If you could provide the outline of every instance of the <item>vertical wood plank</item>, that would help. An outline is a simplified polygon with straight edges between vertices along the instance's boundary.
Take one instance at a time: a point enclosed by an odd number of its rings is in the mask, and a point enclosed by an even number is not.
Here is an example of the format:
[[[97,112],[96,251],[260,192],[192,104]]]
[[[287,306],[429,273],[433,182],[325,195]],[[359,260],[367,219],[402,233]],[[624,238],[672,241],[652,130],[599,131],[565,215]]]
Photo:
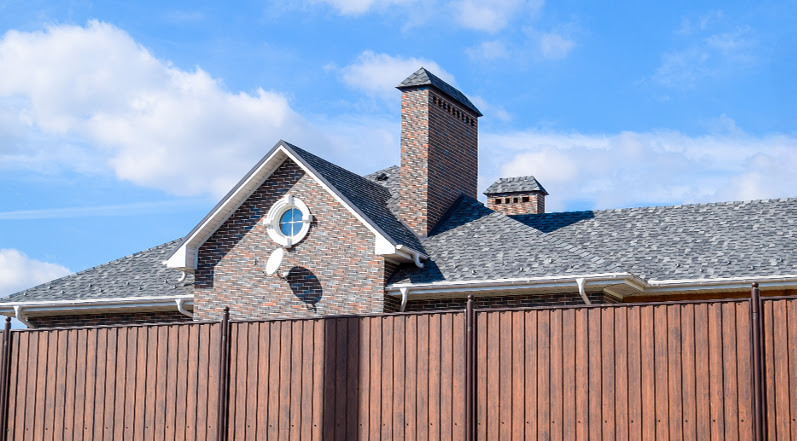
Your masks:
[[[394,331],[392,344],[393,360],[393,392],[392,431],[394,440],[405,440],[405,399],[406,381],[405,362],[406,354],[405,349],[406,317],[398,316],[392,317]]]
[[[194,406],[188,408],[189,394],[189,379],[192,363],[189,361],[190,351],[195,348],[195,343],[191,339],[190,333],[192,329],[196,329],[196,325],[182,325],[177,328],[177,357],[176,372],[177,383],[176,387],[175,420],[175,440],[187,440],[186,434],[189,428],[189,413],[194,410]]]
[[[696,334],[694,318],[695,316],[695,305],[691,304],[681,305],[681,313],[680,317],[681,321],[682,375],[682,380],[683,388],[682,392],[683,428],[683,437],[685,441],[693,441],[698,439],[697,433],[696,382],[696,355],[695,344]]]
[[[256,389],[257,393],[256,417],[255,421],[256,427],[256,440],[266,440],[268,433],[268,404],[270,391],[269,387],[270,351],[270,323],[266,322],[261,322],[256,325],[258,329],[258,339],[256,340],[258,357],[257,362],[258,377]],[[320,361],[315,358],[309,362],[309,367],[313,372],[317,369],[317,365]],[[315,383],[316,377],[312,375],[307,377]],[[312,403],[309,403],[311,411],[315,411],[315,408]],[[313,335],[313,349],[317,343]],[[311,323],[315,328],[315,320]],[[313,439],[309,435],[306,439]]]
[[[246,363],[240,359],[242,352],[246,352],[246,347],[241,348],[239,345],[239,339],[242,333],[240,323],[231,323],[229,326],[229,333],[227,337],[229,346],[229,365],[227,374],[228,378],[228,408],[226,412],[226,421],[220,419],[219,424],[226,424],[227,434],[227,439],[232,440],[237,440],[238,433],[242,430],[243,423],[242,418],[245,413],[240,412],[242,404],[238,401],[241,395],[245,396],[245,390],[240,386],[239,382],[246,375],[238,370],[242,368],[246,370]]]
[[[614,339],[614,356],[615,360],[614,381],[615,398],[614,403],[615,428],[616,440],[621,441],[625,441],[629,440],[628,432],[629,426],[628,418],[629,414],[628,401],[628,386],[629,382],[628,365],[628,328],[627,321],[628,307],[619,307],[611,309],[614,315],[614,327],[613,331]]]
[[[449,349],[453,354],[452,379],[452,440],[461,440],[465,438],[465,416],[466,412],[465,403],[465,351],[464,346],[466,341],[465,332],[465,314],[460,312],[453,316],[452,329],[453,337]],[[414,438],[407,436],[407,439],[411,440]],[[521,425],[522,423],[522,412],[521,414]],[[522,397],[522,388],[520,393]],[[522,345],[520,349],[522,352]]]
[[[512,334],[511,312],[503,311],[498,313],[499,323],[499,395],[498,399],[499,413],[499,440],[511,440],[512,408],[513,404],[512,395],[512,374],[511,370],[512,366],[511,360],[512,354]]]
[[[154,393],[154,417],[151,421],[152,431],[152,436],[155,441],[160,441],[164,440],[166,425],[166,421],[167,395],[169,394],[168,380],[168,359],[170,350],[168,342],[169,338],[168,326],[159,325],[151,327],[157,334],[157,342],[154,351],[156,355],[155,374],[152,384],[154,384],[155,391],[150,390],[150,393]]]
[[[417,439],[417,405],[418,373],[417,356],[419,348],[417,337],[418,319],[418,315],[410,315],[405,318],[406,335],[405,340],[406,345],[405,354],[405,376],[406,380],[405,401],[404,415],[405,421],[405,439],[411,441]],[[373,387],[369,383],[369,388]]]
[[[738,399],[739,439],[750,439],[753,437],[752,414],[752,398],[753,395],[751,382],[752,374],[751,341],[750,313],[750,302],[734,303],[736,316],[736,351]]]
[[[139,408],[143,409],[143,397],[139,394],[143,389],[143,382],[139,387],[138,382],[143,380],[143,369],[145,361],[144,354],[146,343],[146,335],[144,328],[138,327],[127,329],[127,353],[126,362],[127,366],[125,390],[125,396],[128,402],[124,405],[124,440],[143,439],[143,434],[137,432],[140,420],[135,417],[139,414]]]
[[[588,431],[590,440],[598,440],[602,439],[602,428],[603,424],[602,411],[602,400],[603,394],[602,387],[602,337],[601,332],[602,328],[601,313],[600,309],[594,308],[588,310],[588,346],[589,408]]]
[[[538,371],[537,386],[537,407],[538,437],[544,439],[550,439],[551,433],[551,392],[550,388],[551,366],[551,329],[550,310],[540,310],[538,317],[537,339],[538,349],[538,356],[537,367]]]
[[[53,439],[55,419],[55,405],[57,390],[57,377],[58,367],[60,363],[58,359],[58,337],[59,331],[49,331],[47,334],[47,367],[45,376],[46,389],[44,399],[44,407],[43,430],[42,439],[49,441]]]
[[[324,351],[325,347],[326,335],[323,320],[313,320],[313,393],[312,400],[313,404],[312,431],[312,440],[317,441],[322,441],[324,418],[324,401],[325,397],[324,378],[324,371],[326,368],[326,363]]]
[[[588,309],[579,309],[574,311],[575,317],[575,412],[576,435],[575,439],[581,441],[589,440],[589,390],[590,386],[589,365],[589,322]]]
[[[440,390],[440,315],[432,313],[429,317],[429,362],[428,366],[429,390],[428,394],[429,400],[429,416],[428,424],[429,438],[433,440],[440,440],[440,407],[441,403]]]
[[[106,387],[107,367],[106,363],[108,354],[108,335],[111,329],[105,328],[96,329],[96,356],[95,354],[96,365],[95,394],[93,408],[94,418],[92,439],[97,440],[102,440],[104,433],[104,422],[106,403],[109,397],[105,397],[113,391]]]
[[[123,360],[126,355],[126,351],[122,349],[119,340],[120,328],[113,328],[108,330],[106,346],[105,363],[105,401],[103,417],[104,424],[102,435],[99,439],[106,441],[112,440],[117,427],[121,425],[123,419],[120,413],[118,421],[115,413],[118,401],[123,398],[119,397],[120,391],[116,386],[118,381],[119,367],[125,365]]]
[[[797,439],[797,301],[793,299],[786,300],[787,306],[787,319],[786,328],[788,331],[789,364],[790,402],[790,410],[789,415],[791,423],[791,434],[790,439]]]
[[[37,394],[40,390],[37,380],[39,366],[46,367],[46,360],[40,359],[40,340],[45,340],[41,331],[32,331],[30,337],[28,360],[28,364],[26,384],[26,400],[24,410],[25,419],[24,424],[25,430],[24,434],[27,439],[34,439],[35,435],[35,431],[39,423],[36,419],[37,401]],[[81,431],[82,429],[82,418],[81,420]],[[82,407],[83,402],[81,402],[81,411]],[[85,363],[83,367],[85,370]]]
[[[290,399],[290,440],[299,440],[301,435],[302,407],[302,390],[304,386],[302,376],[303,370],[301,365],[305,341],[303,331],[303,321],[298,320],[291,323],[291,332],[292,338],[291,342]]]
[[[626,308],[627,313],[627,333],[628,355],[627,359],[628,371],[628,440],[637,440],[642,439],[642,390],[641,369],[642,365],[641,344],[640,307],[635,306]]]
[[[723,352],[722,329],[722,315],[721,304],[708,304],[709,380],[710,408],[710,419],[711,439],[723,439],[725,435],[724,406]]]
[[[25,333],[21,332],[14,334],[20,336],[16,346],[15,354],[18,360],[12,381],[12,391],[16,399],[15,402],[9,400],[13,418],[9,423],[9,428],[14,440],[21,440],[25,439],[25,428],[26,406],[27,400],[29,395],[27,378],[29,369],[28,358],[31,351],[31,339],[32,333]],[[73,378],[75,369],[75,357],[69,357],[68,365],[71,369],[68,372],[68,378]],[[74,414],[73,409],[69,409],[67,417],[72,420]],[[72,430],[71,420],[66,429]],[[74,383],[71,383],[72,394],[74,394]],[[71,440],[71,431],[69,437]]]
[[[381,406],[381,439],[392,439],[393,435],[393,406],[394,402],[393,385],[393,344],[394,338],[393,317],[381,317],[381,330],[382,334],[381,343],[381,361],[382,389],[381,393],[382,397]]]
[[[177,421],[176,412],[178,388],[177,367],[180,348],[178,339],[179,325],[163,326],[165,333],[165,340],[168,344],[165,357],[165,371],[166,383],[164,400],[165,406],[165,412],[163,436],[165,440],[171,441],[175,439]]]
[[[616,422],[614,413],[616,400],[615,391],[615,378],[616,374],[614,340],[614,317],[613,308],[601,308],[601,349],[602,357],[601,364],[602,382],[601,387],[602,439],[611,440],[615,439],[615,428]]]
[[[640,365],[641,381],[642,425],[642,439],[655,439],[656,435],[656,407],[655,354],[656,347],[654,337],[654,306],[644,306],[640,308],[640,355],[641,361]]]
[[[382,398],[381,394],[382,388],[382,346],[383,342],[382,327],[382,320],[378,317],[369,319],[371,342],[369,351],[371,355],[370,372],[370,398],[369,425],[370,439],[380,439],[382,431]]]
[[[710,439],[711,433],[711,425],[709,424],[711,417],[711,399],[709,379],[710,371],[708,313],[708,309],[707,304],[698,304],[694,306],[695,362],[695,391],[696,423],[697,439],[701,440]]]
[[[75,400],[74,429],[74,440],[83,440],[86,420],[85,419],[87,371],[87,353],[88,337],[89,331],[86,329],[77,329],[77,352],[75,378]]]
[[[563,339],[562,324],[563,320],[562,316],[563,312],[561,309],[551,310],[550,317],[550,370],[550,436],[552,440],[561,440],[563,433],[562,425],[563,413]]]
[[[524,353],[526,346],[525,340],[526,338],[524,324],[525,312],[512,312],[511,346],[512,364],[511,362],[512,382],[512,440],[522,440],[525,436],[525,377],[525,357]]]
[[[55,377],[56,393],[54,413],[53,432],[53,439],[59,441],[64,439],[65,406],[67,383],[70,379],[66,378],[68,359],[68,331],[64,330],[57,332],[58,345],[57,356],[58,363],[55,370]],[[12,386],[12,393],[9,397],[9,402],[13,406],[13,387],[14,380],[13,371],[16,359],[12,355],[12,374],[11,378]],[[13,409],[9,409],[9,425],[12,420]]]
[[[208,440],[208,433],[212,433],[208,419],[209,400],[208,391],[214,378],[210,371],[209,362],[211,358],[211,329],[213,329],[211,325],[200,325],[197,334],[197,357],[196,404],[197,404],[195,425],[196,429],[196,440]]]
[[[267,440],[278,440],[279,432],[279,420],[281,387],[280,378],[280,368],[282,332],[282,327],[280,322],[273,322],[268,324],[270,335],[269,340],[270,344],[269,353],[269,371],[268,412],[268,431]],[[325,371],[328,367],[331,349],[325,341],[323,360],[323,364]],[[324,376],[323,381],[325,385],[329,383]],[[331,397],[331,394],[325,393],[323,397]],[[325,439],[332,439],[332,436],[327,436],[325,432]],[[326,429],[326,421],[324,421],[322,426]],[[325,405],[324,410],[330,407]],[[324,418],[328,418],[325,413]]]
[[[371,344],[370,329],[370,318],[362,318],[359,320],[360,344],[359,371],[359,395],[358,399],[359,417],[359,440],[367,440],[370,434],[370,396],[371,392],[370,377]],[[407,388],[407,394],[413,386],[410,382]],[[412,348],[412,344],[407,345]]]
[[[785,440],[790,438],[790,409],[789,396],[791,387],[797,387],[789,385],[789,376],[788,361],[789,350],[788,345],[786,301],[782,300],[772,301],[772,330],[775,400],[775,432],[778,440]]]
[[[348,350],[346,362],[346,382],[345,391],[347,412],[346,419],[346,439],[351,440],[357,440],[359,437],[359,390],[358,381],[359,377],[360,337],[359,327],[360,321],[358,318],[350,318],[346,320],[348,328],[346,337]]]
[[[280,389],[279,394],[279,420],[278,425],[279,431],[277,439],[286,441],[289,440],[291,419],[290,420],[291,402],[291,373],[292,369],[291,362],[291,355],[292,341],[293,337],[291,323],[286,320],[280,323],[281,330],[280,353],[279,384]],[[335,349],[340,351],[340,344]]]
[[[735,440],[739,438],[738,427],[738,399],[736,353],[736,339],[735,303],[726,303],[721,304],[722,316],[722,342],[723,350],[724,406],[725,438],[728,440]]]
[[[20,347],[23,341],[27,339],[27,334],[18,332],[12,332],[11,337],[12,341],[10,374],[9,383],[9,394],[8,401],[9,405],[7,433],[9,438],[14,439],[22,439],[20,438],[12,438],[17,434],[17,429],[22,426],[18,422],[19,414],[18,409],[20,397],[24,395],[21,388],[25,383],[21,381],[22,377],[20,373],[23,355],[27,352],[22,352]],[[64,362],[65,367],[67,362],[65,353],[63,358]]]
[[[487,434],[486,439],[491,440],[498,440],[500,436],[499,432],[500,418],[499,412],[500,408],[499,402],[501,398],[499,386],[500,368],[500,330],[499,313],[495,312],[485,312],[483,314],[486,319],[487,345],[486,351],[487,361],[487,389],[486,393],[487,403],[486,414]]]
[[[83,440],[92,440],[94,425],[94,415],[95,393],[97,392],[96,383],[97,341],[99,329],[86,329],[86,336],[87,341],[86,348],[86,373],[83,420],[84,418],[83,429]]]
[[[487,366],[488,346],[487,342],[488,326],[486,316],[484,312],[474,312],[476,329],[475,335],[476,339],[476,387],[476,439],[482,441],[487,440],[487,410],[488,406],[487,397]],[[419,359],[419,374],[421,365]],[[423,438],[419,435],[418,439],[428,439]]]
[[[246,335],[246,342],[248,359],[247,364],[246,387],[246,411],[245,425],[246,434],[243,439],[250,441],[255,441],[257,433],[258,400],[260,393],[258,388],[261,372],[259,362],[259,337],[260,323],[245,323]]]
[[[429,314],[417,315],[418,324],[417,331],[418,348],[417,365],[418,370],[417,377],[417,439],[422,440],[430,439],[429,430],[429,357]]]
[[[680,305],[673,304],[667,306],[667,339],[668,361],[668,382],[669,414],[668,418],[669,426],[669,437],[672,439],[683,439],[683,406],[682,383],[682,374],[683,370],[681,349],[682,345],[681,334],[682,336],[681,322]]]
[[[453,373],[452,341],[453,333],[453,319],[454,315],[451,313],[446,313],[441,316],[440,341],[440,401],[440,440],[452,441],[453,425],[452,417]]]
[[[312,440],[312,435],[313,413],[314,371],[314,348],[315,344],[314,337],[315,322],[311,320],[307,320],[302,322],[302,352],[301,375],[303,383],[301,393],[301,408],[302,412],[301,425],[299,429],[300,439],[305,440]],[[258,376],[262,378],[263,372],[256,367],[258,371]],[[258,366],[265,366],[261,362]]]
[[[655,347],[654,351],[655,375],[655,411],[656,439],[669,439],[669,425],[668,421],[669,417],[668,406],[669,402],[668,395],[668,340],[667,305],[658,305],[653,308],[654,320],[654,343]]]

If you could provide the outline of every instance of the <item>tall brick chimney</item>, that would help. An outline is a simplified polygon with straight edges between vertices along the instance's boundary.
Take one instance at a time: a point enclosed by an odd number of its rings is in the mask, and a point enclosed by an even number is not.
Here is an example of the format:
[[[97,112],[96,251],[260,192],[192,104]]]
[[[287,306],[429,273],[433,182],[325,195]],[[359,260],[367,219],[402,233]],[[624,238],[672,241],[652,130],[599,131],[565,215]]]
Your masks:
[[[482,114],[465,95],[424,68],[420,68],[396,87],[402,92],[401,127],[400,210],[403,221],[419,236],[426,237],[461,192],[476,199],[478,174],[478,119]]]
[[[549,194],[536,179],[534,176],[501,178],[489,186],[484,193],[487,197],[487,207],[495,211],[501,212],[507,215],[526,214],[538,214],[545,213],[545,196]]]

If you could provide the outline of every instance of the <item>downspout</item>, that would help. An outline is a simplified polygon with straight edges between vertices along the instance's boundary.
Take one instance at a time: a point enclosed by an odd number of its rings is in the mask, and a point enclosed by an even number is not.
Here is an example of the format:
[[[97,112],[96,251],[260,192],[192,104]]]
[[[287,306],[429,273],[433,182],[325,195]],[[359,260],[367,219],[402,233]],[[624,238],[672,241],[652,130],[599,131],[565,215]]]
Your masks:
[[[585,291],[585,285],[586,279],[584,278],[577,278],[576,280],[578,287],[579,293],[581,296],[586,305],[590,305],[592,304]]]
[[[27,321],[27,317],[23,315],[21,306],[17,305],[14,305],[15,317],[16,319],[27,327],[32,329],[32,325]]]
[[[421,262],[422,254],[414,250],[408,248],[400,244],[395,246],[395,249],[403,253],[409,254],[413,261],[415,265],[419,268],[423,268],[424,264]]]
[[[191,318],[193,318],[193,313],[186,310],[184,306],[185,301],[190,300],[186,298],[181,298],[179,299],[175,299],[178,311],[182,314]]]
[[[178,283],[181,283],[185,281],[187,277],[187,271],[183,270],[182,272],[181,270],[181,275],[179,279],[178,278]]]
[[[400,307],[399,312],[405,312],[406,305],[408,297],[408,293],[409,289],[408,287],[402,287],[401,289],[400,287],[401,297],[401,303]]]

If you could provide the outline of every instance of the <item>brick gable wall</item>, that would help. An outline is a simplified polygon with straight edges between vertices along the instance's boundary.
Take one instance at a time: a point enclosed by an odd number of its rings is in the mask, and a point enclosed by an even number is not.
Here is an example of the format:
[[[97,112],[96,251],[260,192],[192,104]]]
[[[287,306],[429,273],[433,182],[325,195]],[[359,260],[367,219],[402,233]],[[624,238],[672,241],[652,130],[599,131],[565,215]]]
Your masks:
[[[195,318],[200,319],[218,319],[224,307],[229,305],[233,319],[257,319],[384,312],[385,260],[374,255],[374,235],[313,179],[292,161],[286,160],[272,175],[199,249],[195,288]],[[287,251],[279,272],[290,271],[286,279],[266,275],[263,270],[268,257],[278,246],[268,235],[262,220],[276,201],[289,193],[302,200],[314,217],[307,237]]]
[[[478,178],[478,123],[476,115],[429,88],[405,90],[402,94],[401,131],[401,195],[400,202],[402,219],[418,235],[425,237],[461,193],[476,198]]]

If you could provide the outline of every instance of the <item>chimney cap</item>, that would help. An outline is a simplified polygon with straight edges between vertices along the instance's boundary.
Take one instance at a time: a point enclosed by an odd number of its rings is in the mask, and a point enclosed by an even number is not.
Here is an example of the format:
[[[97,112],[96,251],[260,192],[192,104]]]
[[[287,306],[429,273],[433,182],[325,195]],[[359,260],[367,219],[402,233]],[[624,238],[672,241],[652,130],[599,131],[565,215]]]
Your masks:
[[[420,87],[429,86],[433,87],[476,114],[479,117],[484,116],[467,97],[461,92],[424,68],[422,67],[415,72],[400,83],[396,88],[402,91]]]
[[[487,195],[508,194],[517,193],[524,193],[539,192],[545,195],[549,194],[537,180],[534,176],[522,176],[518,177],[510,177],[500,178],[488,187],[483,194]]]

